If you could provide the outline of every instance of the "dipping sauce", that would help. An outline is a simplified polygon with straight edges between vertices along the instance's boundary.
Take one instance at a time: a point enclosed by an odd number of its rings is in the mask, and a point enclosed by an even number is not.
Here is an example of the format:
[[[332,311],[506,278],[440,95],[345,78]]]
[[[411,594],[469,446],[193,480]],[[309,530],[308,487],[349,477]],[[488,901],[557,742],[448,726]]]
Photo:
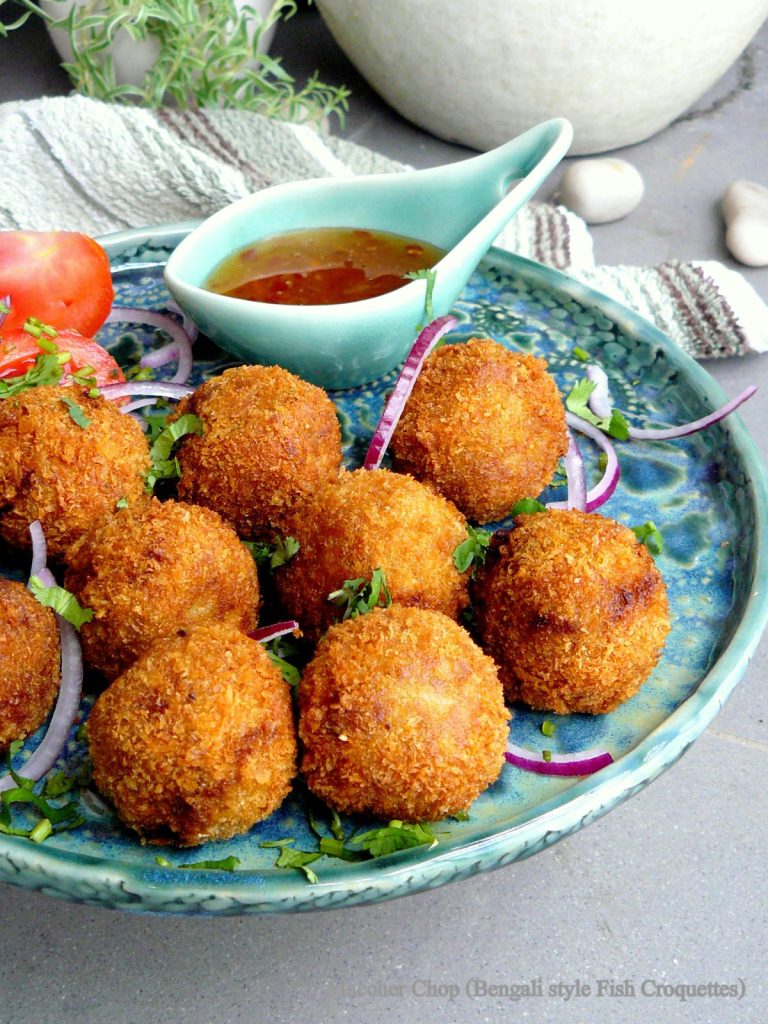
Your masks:
[[[293,231],[261,240],[234,253],[219,264],[205,283],[206,289],[225,295],[262,302],[295,305],[320,305],[352,302],[377,296],[398,289],[409,282],[404,274],[434,266],[446,252],[426,242],[378,230],[322,227]]]

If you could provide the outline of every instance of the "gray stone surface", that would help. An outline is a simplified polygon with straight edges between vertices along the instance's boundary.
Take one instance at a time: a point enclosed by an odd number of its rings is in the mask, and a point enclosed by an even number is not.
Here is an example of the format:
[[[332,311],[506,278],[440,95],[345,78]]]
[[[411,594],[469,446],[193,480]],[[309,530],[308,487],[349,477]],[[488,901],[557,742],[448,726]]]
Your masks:
[[[634,799],[552,849],[528,861],[426,894],[378,906],[306,916],[215,920],[143,918],[73,906],[3,886],[0,940],[0,1023],[175,1024],[284,1022],[475,1021],[674,1022],[760,1024],[768,1019],[766,980],[768,821],[765,796],[768,779],[767,675],[768,644],[763,640],[742,684],[712,726],[681,762]],[[768,25],[738,64],[688,115],[651,140],[621,152],[646,175],[647,197],[630,219],[593,229],[600,262],[645,263],[675,257],[727,259],[717,204],[724,187],[736,176],[768,181]],[[334,46],[312,13],[279,31],[275,49],[297,73],[318,69],[322,76],[351,84],[355,92],[346,130],[347,137],[421,166],[465,155],[463,149],[435,140],[401,120],[376,99]],[[44,34],[32,27],[17,38],[0,42],[0,100],[67,91],[66,79],[53,67]],[[768,357],[709,365],[729,395],[749,382],[768,384]],[[468,995],[472,978],[491,987],[541,980],[542,994],[519,998]],[[763,391],[742,414],[764,457],[768,448],[768,408]],[[706,994],[683,998],[676,985],[734,984],[744,998]],[[747,270],[744,275],[768,299],[768,270]],[[565,998],[568,986],[578,981],[591,993]],[[623,996],[609,986],[627,980],[634,987]],[[656,984],[672,986],[671,994],[646,995]]]

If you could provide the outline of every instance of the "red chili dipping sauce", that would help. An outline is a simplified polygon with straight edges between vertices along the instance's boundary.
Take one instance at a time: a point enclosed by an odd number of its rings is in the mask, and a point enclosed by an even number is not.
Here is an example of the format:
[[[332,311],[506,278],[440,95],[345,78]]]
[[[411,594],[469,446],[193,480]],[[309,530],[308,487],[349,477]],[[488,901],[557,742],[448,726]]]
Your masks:
[[[295,305],[320,305],[352,302],[377,296],[397,289],[408,283],[405,274],[433,266],[445,255],[444,251],[426,242],[382,231],[352,228],[328,228],[323,227],[293,231],[261,240],[234,253],[217,266],[206,282],[206,289],[225,295],[262,302]]]

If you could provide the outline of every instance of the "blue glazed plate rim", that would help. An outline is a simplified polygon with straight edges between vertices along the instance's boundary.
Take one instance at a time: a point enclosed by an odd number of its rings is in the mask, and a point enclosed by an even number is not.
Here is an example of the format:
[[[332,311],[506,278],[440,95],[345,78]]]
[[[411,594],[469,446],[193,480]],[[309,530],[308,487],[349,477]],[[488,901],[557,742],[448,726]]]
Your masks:
[[[195,877],[170,869],[149,869],[117,860],[111,861],[81,853],[35,847],[26,840],[0,835],[0,852],[12,863],[16,875],[34,873],[56,895],[67,895],[68,881],[74,887],[90,886],[94,903],[104,902],[131,910],[165,910],[173,903],[180,912],[216,913],[275,912],[365,903],[422,889],[527,857],[590,822],[638,791],[677,760],[708,725],[743,675],[768,620],[768,552],[764,535],[768,514],[768,483],[757,448],[738,415],[723,422],[749,479],[755,515],[753,573],[740,621],[726,646],[693,693],[666,720],[611,765],[527,811],[507,828],[492,827],[448,850],[417,849],[353,866],[333,866],[319,883],[310,886],[298,872],[196,872]],[[493,247],[482,261],[602,311],[626,333],[662,352],[713,409],[725,401],[719,386],[705,370],[650,323],[615,300],[555,270]],[[113,259],[140,245],[174,246],[194,227],[196,221],[112,233],[99,239]],[[115,897],[117,892],[130,895],[127,901]]]

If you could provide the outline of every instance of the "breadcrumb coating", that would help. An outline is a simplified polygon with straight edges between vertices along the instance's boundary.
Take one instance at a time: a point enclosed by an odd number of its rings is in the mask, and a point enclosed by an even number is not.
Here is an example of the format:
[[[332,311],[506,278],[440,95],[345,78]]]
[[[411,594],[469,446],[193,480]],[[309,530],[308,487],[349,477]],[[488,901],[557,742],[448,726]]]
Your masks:
[[[520,700],[536,709],[563,714],[574,712],[597,714],[609,712],[638,691],[658,661],[670,627],[665,583],[649,552],[627,527],[595,513],[550,510],[544,513],[518,516],[517,524],[477,578],[475,590],[478,630],[486,649],[497,662],[508,700]]]
[[[46,718],[55,700],[60,684],[60,644],[54,613],[40,604],[23,584],[0,577],[0,751],[14,740],[23,738],[38,728]]]
[[[495,666],[460,626],[439,612],[394,605],[332,627],[319,644],[315,657],[306,668],[301,682],[299,733],[303,747],[302,770],[311,791],[340,811],[408,821],[431,821],[466,810],[479,794],[497,779],[503,764],[509,718]]]
[[[231,625],[210,623],[194,627],[188,634],[155,645],[98,697],[88,721],[88,735],[96,786],[113,803],[122,821],[149,840],[189,846],[239,835],[277,809],[289,792],[296,769],[296,736],[289,688],[258,642],[251,640]]]
[[[114,403],[101,397],[90,397],[87,388],[47,385],[31,389],[0,401],[0,536],[15,548],[29,549],[29,523],[39,519],[45,534],[50,558],[64,558],[70,545],[102,518],[112,512],[120,499],[136,500],[144,491],[144,474],[150,465],[148,443],[138,423],[129,415],[122,414]],[[74,421],[66,402],[76,402],[89,422],[84,429]]]
[[[336,484],[325,487],[287,523],[287,531],[301,543],[298,553],[274,574],[279,598],[290,617],[298,619],[305,634],[317,638],[338,616],[338,611],[327,599],[328,594],[341,588],[346,579],[370,578],[374,569],[383,569],[394,603],[440,610],[455,619],[468,602],[466,574],[460,574],[453,563],[453,552],[466,538],[466,521],[455,506],[410,477],[383,470],[360,470],[342,473]]]
[[[178,453],[181,475],[178,487],[179,498],[214,509],[246,539],[264,535],[271,527],[280,528],[286,516],[302,505],[319,487],[336,479],[341,466],[341,434],[335,407],[325,392],[280,367],[252,365],[233,368],[207,381],[180,403],[174,418],[192,412],[203,420],[204,436],[189,435],[182,441]]]
[[[394,467],[430,484],[449,499],[471,520],[486,522],[502,519],[518,500],[539,495],[552,478],[558,462],[567,449],[565,411],[554,379],[547,372],[547,361],[531,355],[513,352],[493,340],[474,338],[465,344],[442,345],[429,356],[411,394],[391,443]]]
[[[170,638],[200,622],[210,619],[231,624],[248,633],[256,627],[259,601],[257,573],[253,559],[235,533],[214,511],[196,505],[152,499],[116,512],[71,549],[64,584],[94,616],[80,631],[84,661],[112,680],[157,640]]]

